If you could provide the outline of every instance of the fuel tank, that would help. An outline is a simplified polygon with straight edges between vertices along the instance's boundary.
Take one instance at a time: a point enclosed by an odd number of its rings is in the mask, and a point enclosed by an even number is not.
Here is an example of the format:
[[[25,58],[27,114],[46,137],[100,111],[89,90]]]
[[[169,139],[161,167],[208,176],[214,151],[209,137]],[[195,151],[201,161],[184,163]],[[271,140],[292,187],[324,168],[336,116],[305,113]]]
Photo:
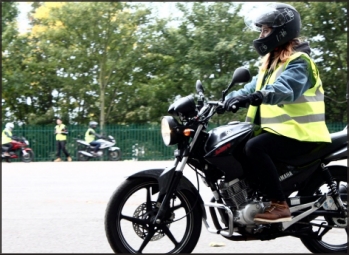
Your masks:
[[[239,122],[235,121],[237,122],[232,122],[227,125],[220,126],[209,131],[209,136],[205,145],[205,151],[206,153],[205,158],[211,157],[222,156],[230,153],[231,149],[236,146],[239,142],[247,136],[252,135],[253,129],[253,124],[246,122]]]
[[[205,160],[220,170],[224,172],[225,181],[228,182],[243,175],[243,169],[241,159],[243,158],[242,151],[243,153],[243,148],[248,139],[252,137],[253,131],[253,124],[245,122],[232,122],[227,125],[221,126],[213,129],[209,131],[209,135],[204,148],[207,155],[204,156]]]

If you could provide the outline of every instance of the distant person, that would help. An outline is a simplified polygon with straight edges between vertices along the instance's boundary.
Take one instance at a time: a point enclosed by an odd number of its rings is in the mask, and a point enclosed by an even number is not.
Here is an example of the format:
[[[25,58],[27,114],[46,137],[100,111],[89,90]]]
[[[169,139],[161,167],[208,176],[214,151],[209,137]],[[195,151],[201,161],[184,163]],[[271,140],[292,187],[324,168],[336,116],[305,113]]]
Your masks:
[[[98,124],[97,122],[93,121],[92,120],[89,124],[89,127],[85,134],[85,141],[91,145],[91,146],[95,146],[93,154],[96,155],[101,145],[101,143],[96,141],[96,137],[101,139],[102,135],[97,134],[95,130]]]
[[[7,149],[8,150],[4,151],[4,156],[9,157],[10,155],[9,153],[12,148],[12,146],[11,141],[12,141],[14,136],[12,135],[12,131],[14,128],[14,124],[12,123],[7,123],[5,126],[5,128],[2,133],[2,145],[3,147],[7,147]]]
[[[56,121],[57,125],[55,126],[56,144],[57,148],[57,152],[56,157],[57,157],[54,161],[54,162],[58,162],[62,161],[61,158],[61,151],[63,151],[68,161],[72,161],[72,159],[66,149],[66,141],[68,132],[66,126],[63,124],[61,119],[59,117]]]

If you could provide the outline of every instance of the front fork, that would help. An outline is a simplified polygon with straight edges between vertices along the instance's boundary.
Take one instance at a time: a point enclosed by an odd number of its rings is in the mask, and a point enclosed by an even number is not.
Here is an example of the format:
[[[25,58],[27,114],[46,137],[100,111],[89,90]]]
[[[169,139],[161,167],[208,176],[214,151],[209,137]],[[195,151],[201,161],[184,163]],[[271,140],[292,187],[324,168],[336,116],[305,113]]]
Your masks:
[[[22,147],[22,155],[25,156],[28,154],[28,153],[24,147]]]
[[[159,210],[153,222],[155,224],[161,224],[163,221],[169,208],[169,204],[170,200],[180,181],[183,175],[183,171],[185,167],[188,160],[189,155],[204,125],[200,124],[197,129],[195,134],[192,140],[189,145],[182,152],[178,150],[175,151],[175,156],[176,158],[174,164],[171,168],[165,169],[163,173],[159,176],[159,191],[160,189],[159,196],[157,202],[159,206]]]

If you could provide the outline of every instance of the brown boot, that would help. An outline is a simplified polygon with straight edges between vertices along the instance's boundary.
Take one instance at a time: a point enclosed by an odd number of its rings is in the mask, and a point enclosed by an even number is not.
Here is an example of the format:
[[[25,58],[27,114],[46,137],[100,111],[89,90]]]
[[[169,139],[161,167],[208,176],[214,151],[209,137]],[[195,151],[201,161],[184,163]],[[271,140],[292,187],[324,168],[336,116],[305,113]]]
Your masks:
[[[271,203],[270,207],[266,208],[263,214],[256,214],[254,218],[254,221],[260,223],[258,222],[265,223],[275,223],[280,222],[291,221],[292,219],[290,211],[288,205],[286,201],[276,201]]]
[[[67,159],[70,163],[72,160],[72,159],[69,155],[69,157],[67,157]]]
[[[61,162],[61,158],[56,158],[58,159],[54,160],[54,162]]]

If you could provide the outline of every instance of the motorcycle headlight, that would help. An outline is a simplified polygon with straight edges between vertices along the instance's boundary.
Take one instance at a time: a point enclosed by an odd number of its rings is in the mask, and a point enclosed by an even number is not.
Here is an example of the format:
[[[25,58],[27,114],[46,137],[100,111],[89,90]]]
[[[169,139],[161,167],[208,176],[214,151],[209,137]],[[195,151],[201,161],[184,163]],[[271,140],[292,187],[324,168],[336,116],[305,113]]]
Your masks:
[[[178,134],[176,131],[176,126],[177,128],[179,124],[178,123],[173,117],[169,116],[164,116],[161,121],[161,132],[163,140],[166,146],[177,144],[179,139]]]

